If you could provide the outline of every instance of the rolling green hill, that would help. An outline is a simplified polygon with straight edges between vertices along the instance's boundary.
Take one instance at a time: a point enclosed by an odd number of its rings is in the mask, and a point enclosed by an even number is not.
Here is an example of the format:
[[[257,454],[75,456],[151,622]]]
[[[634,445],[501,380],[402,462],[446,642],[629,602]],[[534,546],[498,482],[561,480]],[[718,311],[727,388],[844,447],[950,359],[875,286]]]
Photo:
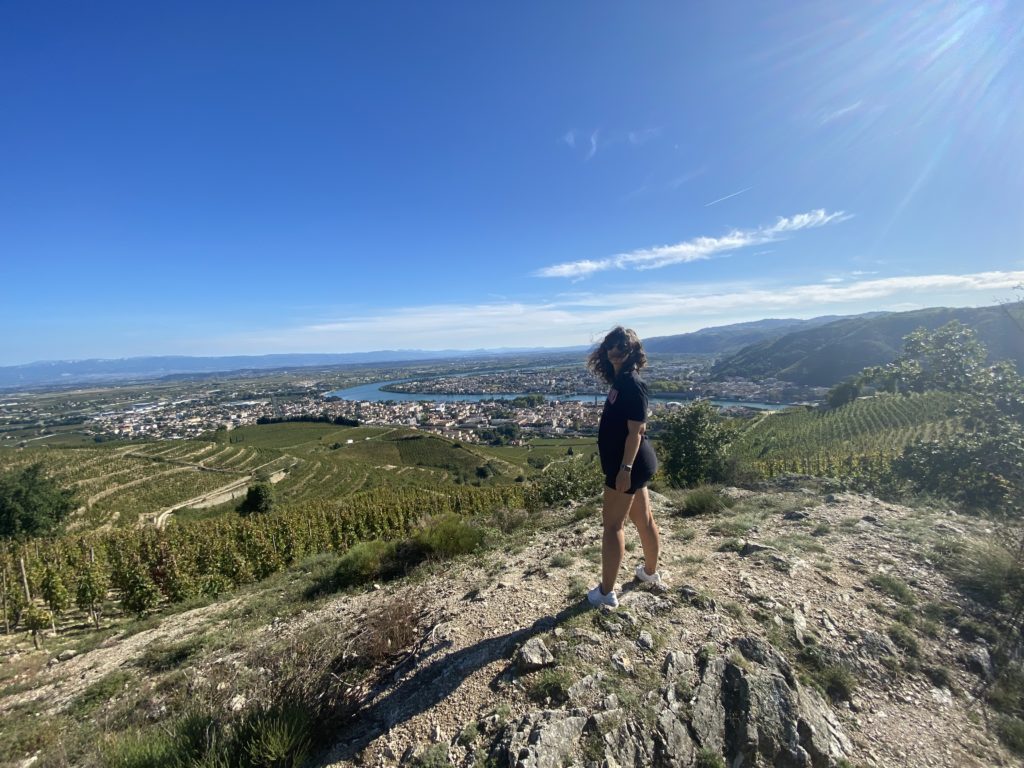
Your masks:
[[[809,386],[831,386],[869,366],[889,363],[899,354],[903,337],[920,327],[933,330],[953,320],[973,328],[988,349],[992,360],[1013,359],[1019,367],[1024,366],[1024,334],[1007,312],[1020,316],[1021,306],[1017,304],[1007,308],[999,306],[979,308],[935,308],[876,316],[842,319],[819,327],[791,332],[779,338],[750,345],[715,365],[711,374],[716,378],[739,377],[749,379],[775,378]]]

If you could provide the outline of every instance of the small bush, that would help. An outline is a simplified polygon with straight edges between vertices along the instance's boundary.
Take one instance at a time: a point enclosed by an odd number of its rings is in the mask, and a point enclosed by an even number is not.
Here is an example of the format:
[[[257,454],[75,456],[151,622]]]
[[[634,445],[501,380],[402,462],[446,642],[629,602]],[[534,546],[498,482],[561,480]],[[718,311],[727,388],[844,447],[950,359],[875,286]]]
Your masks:
[[[429,747],[415,759],[414,765],[418,768],[447,768],[450,764],[448,757],[448,747],[444,744],[434,744]]]
[[[377,578],[393,555],[395,546],[393,542],[387,542],[380,540],[372,540],[356,543],[345,552],[340,559],[334,574],[333,582],[336,589],[342,589],[367,583]]]
[[[1003,743],[1016,754],[1020,756],[1024,756],[1024,721],[1016,717],[1006,716],[999,716],[996,722],[996,731]]]
[[[559,552],[552,556],[549,562],[552,567],[559,568],[564,568],[572,565],[575,559],[573,555],[565,552]]]
[[[835,702],[849,700],[855,691],[857,686],[856,678],[848,667],[839,663],[834,663],[834,658],[829,656],[824,649],[814,646],[809,646],[802,649],[797,658],[799,663],[806,671],[812,683],[823,691]]]
[[[682,514],[686,516],[712,515],[720,513],[726,509],[728,505],[723,497],[713,488],[705,486],[694,489],[685,495],[681,507]]]
[[[154,728],[142,731],[130,731],[110,738],[100,749],[101,760],[105,768],[175,768],[198,765],[214,768],[227,767],[230,763],[227,755],[222,751],[226,745],[221,739],[222,734],[219,725],[210,715],[195,710],[186,713],[171,724],[170,729]]]
[[[202,641],[196,637],[182,642],[165,644],[161,643],[156,643],[147,647],[137,663],[143,668],[152,672],[161,672],[177,668],[197,654],[202,648]]]
[[[857,687],[856,679],[849,669],[843,666],[836,665],[828,667],[820,673],[820,680],[826,693],[831,697],[834,702],[847,701],[851,698]]]
[[[148,731],[138,733],[134,732],[117,736],[101,746],[101,757],[104,768],[175,768],[178,764],[176,746],[171,735],[161,731]]]
[[[1024,565],[1015,552],[998,543],[988,542],[968,547],[957,559],[953,568],[955,581],[963,590],[985,604],[995,607],[1005,607],[1024,594]]]
[[[708,748],[701,748],[696,755],[696,760],[694,764],[695,768],[727,768],[723,756]]]
[[[407,596],[392,599],[370,614],[364,623],[357,647],[357,654],[362,658],[375,662],[379,662],[408,648],[417,637],[417,605]]]
[[[479,724],[475,721],[472,721],[464,726],[457,737],[457,743],[462,746],[467,747],[471,746],[476,741],[480,734]]]
[[[443,560],[475,551],[482,545],[484,536],[482,531],[465,518],[457,514],[450,513],[441,516],[428,519],[416,533],[413,538],[428,554]]]
[[[504,534],[509,534],[526,526],[530,520],[530,516],[528,511],[524,509],[510,509],[502,507],[492,513],[491,518],[494,526]]]
[[[259,768],[299,768],[304,762],[311,746],[312,720],[310,712],[304,707],[293,703],[252,711],[242,722],[236,735],[235,752],[239,764]]]
[[[886,594],[905,605],[912,606],[916,602],[912,591],[904,582],[897,578],[889,575],[880,573],[875,575],[870,578],[868,583],[880,591]]]
[[[731,600],[721,602],[722,609],[729,615],[735,619],[741,619],[745,613],[743,606],[739,603]]]
[[[954,685],[950,671],[946,667],[936,666],[924,666],[923,671],[926,676],[936,687],[954,690]]]
[[[573,501],[581,501],[597,495],[600,491],[603,483],[603,478],[596,462],[586,461],[580,457],[554,464],[547,469],[537,483],[537,493],[541,502],[550,506],[561,506]]]
[[[917,639],[911,630],[902,624],[894,623],[888,627],[887,633],[894,643],[912,657],[916,657],[920,655],[920,648]]]
[[[537,675],[529,689],[529,696],[535,702],[544,706],[550,701],[550,706],[558,706],[568,701],[568,692],[574,681],[571,676],[566,670],[557,668],[543,670]]]
[[[983,622],[964,617],[955,624],[961,637],[968,642],[972,642],[979,639],[983,639],[990,643],[995,644],[1000,640],[1000,634],[997,629]]]

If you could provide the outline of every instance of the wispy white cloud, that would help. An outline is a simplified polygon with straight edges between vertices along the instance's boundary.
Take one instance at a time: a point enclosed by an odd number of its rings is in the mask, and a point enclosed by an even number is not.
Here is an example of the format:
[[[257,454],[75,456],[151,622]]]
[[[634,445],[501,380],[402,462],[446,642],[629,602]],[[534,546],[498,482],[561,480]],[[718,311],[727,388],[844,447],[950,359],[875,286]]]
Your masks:
[[[598,144],[599,130],[595,130],[590,137],[590,147],[586,159],[588,161],[592,159],[596,154],[598,150]]]
[[[415,306],[341,317],[299,327],[205,340],[206,354],[280,351],[361,351],[402,348],[493,348],[505,346],[554,346],[584,344],[615,324],[628,323],[644,336],[680,333],[702,327],[781,314],[808,317],[829,312],[910,309],[946,301],[961,304],[991,304],[999,293],[1008,297],[1024,279],[1024,270],[974,273],[915,275],[836,283],[826,281],[794,285],[747,284],[661,285],[656,289],[609,293],[568,292],[544,301],[523,302],[511,301]]]
[[[561,140],[568,146],[574,149],[576,144],[576,133],[574,130],[570,130],[563,135]]]
[[[671,265],[709,259],[715,255],[777,240],[784,234],[802,229],[813,228],[846,220],[850,216],[841,211],[828,213],[823,208],[789,217],[780,217],[773,225],[752,230],[735,230],[721,237],[699,237],[673,245],[665,245],[618,254],[602,259],[589,259],[554,265],[540,269],[533,274],[542,277],[581,278],[602,271],[615,268],[640,270],[655,269]]]
[[[855,102],[822,114],[819,118],[819,126],[823,126],[827,124],[859,110],[863,104],[862,99]]]
[[[724,196],[707,203],[706,203],[704,207],[709,207],[742,194],[753,189],[753,186],[749,186],[740,190]]]
[[[644,144],[652,140],[658,138],[661,134],[662,128],[647,128],[628,132],[628,140],[630,144],[636,146]]]

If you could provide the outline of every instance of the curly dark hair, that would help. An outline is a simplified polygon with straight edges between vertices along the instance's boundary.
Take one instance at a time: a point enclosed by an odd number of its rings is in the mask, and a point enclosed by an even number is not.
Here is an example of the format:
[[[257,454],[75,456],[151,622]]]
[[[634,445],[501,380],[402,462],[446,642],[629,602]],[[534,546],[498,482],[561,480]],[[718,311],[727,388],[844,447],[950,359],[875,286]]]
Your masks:
[[[610,385],[614,382],[615,376],[614,366],[608,358],[608,350],[617,347],[627,350],[627,356],[622,367],[622,371],[639,370],[647,364],[647,358],[642,346],[640,339],[634,330],[616,326],[606,335],[602,341],[590,354],[587,361],[587,368],[598,377]]]

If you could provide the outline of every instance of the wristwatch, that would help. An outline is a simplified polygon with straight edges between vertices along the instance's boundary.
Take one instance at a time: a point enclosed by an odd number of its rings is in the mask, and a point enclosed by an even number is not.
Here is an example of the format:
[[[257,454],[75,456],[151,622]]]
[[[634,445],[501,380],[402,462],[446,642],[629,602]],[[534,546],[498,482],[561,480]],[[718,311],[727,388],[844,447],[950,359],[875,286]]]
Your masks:
[[[620,466],[620,470],[624,470],[631,471],[632,469],[632,465],[630,464],[622,463]]]

